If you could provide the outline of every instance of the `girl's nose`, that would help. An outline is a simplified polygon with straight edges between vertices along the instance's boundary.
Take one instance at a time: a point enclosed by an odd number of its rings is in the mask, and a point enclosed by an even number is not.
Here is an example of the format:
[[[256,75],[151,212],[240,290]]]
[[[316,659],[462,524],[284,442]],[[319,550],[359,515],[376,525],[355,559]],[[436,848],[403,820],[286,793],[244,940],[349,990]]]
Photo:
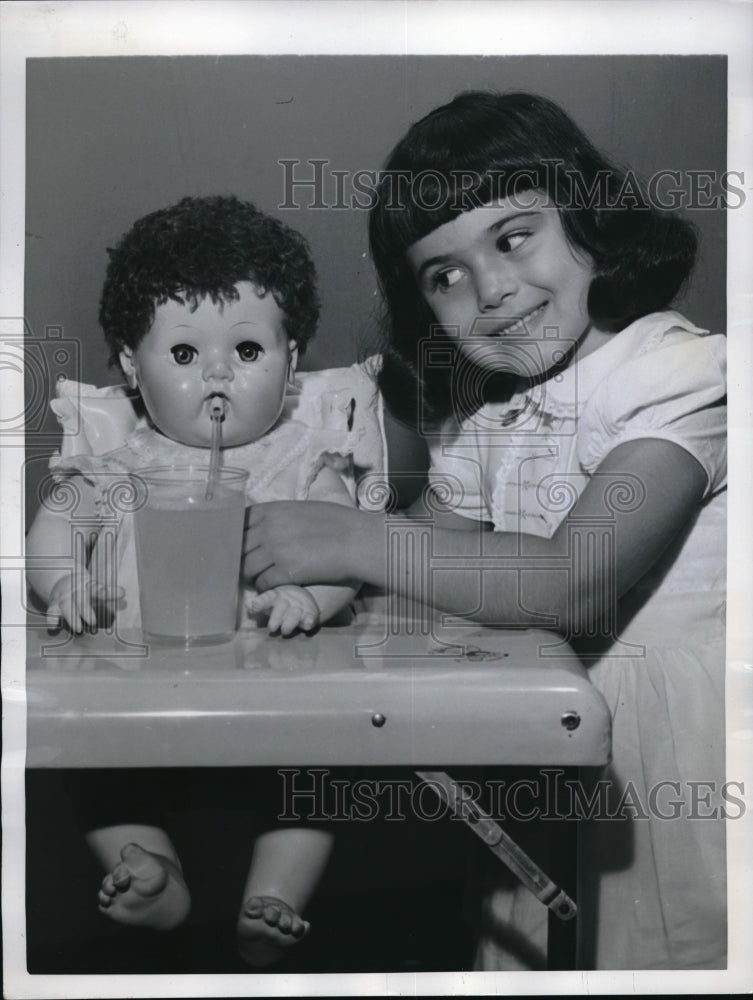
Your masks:
[[[209,357],[205,364],[202,373],[205,380],[217,379],[232,380],[234,376],[233,370],[231,366],[225,358],[221,356]]]
[[[478,306],[480,310],[484,311],[497,308],[514,289],[514,280],[511,271],[496,259],[492,264],[482,266],[476,270],[476,285]]]

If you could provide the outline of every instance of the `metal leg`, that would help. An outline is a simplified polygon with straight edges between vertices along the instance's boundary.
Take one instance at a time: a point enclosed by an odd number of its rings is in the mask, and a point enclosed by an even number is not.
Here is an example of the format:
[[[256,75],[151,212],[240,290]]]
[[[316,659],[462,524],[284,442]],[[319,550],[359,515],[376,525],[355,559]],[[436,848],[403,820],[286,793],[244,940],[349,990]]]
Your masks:
[[[573,920],[577,911],[574,901],[538,867],[533,861],[501,828],[458,783],[452,780],[445,771],[416,771],[417,775],[431,786],[438,796],[449,805],[455,815],[463,820],[470,828],[534,895],[549,908],[550,928],[554,917],[554,923]]]
[[[552,823],[551,842],[557,846],[552,852],[552,876],[560,883],[571,898],[577,898],[578,824],[574,819],[563,818]],[[577,941],[578,921],[574,919],[567,922],[555,919],[550,910],[548,922],[547,967],[552,971],[563,971],[577,969]],[[557,788],[555,801],[566,802],[564,782],[577,780],[578,768],[568,768],[556,776]]]

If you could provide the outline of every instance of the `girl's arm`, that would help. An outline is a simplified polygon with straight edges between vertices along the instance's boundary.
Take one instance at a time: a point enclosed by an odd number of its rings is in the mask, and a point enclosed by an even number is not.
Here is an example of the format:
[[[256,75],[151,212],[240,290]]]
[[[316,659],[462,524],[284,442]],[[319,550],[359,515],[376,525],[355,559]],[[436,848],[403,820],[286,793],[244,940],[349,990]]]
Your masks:
[[[86,526],[85,538],[83,530],[77,536],[74,530],[74,523],[67,513],[54,511],[43,503],[36,516],[26,538],[27,578],[32,589],[47,604],[50,621],[62,616],[74,632],[80,632],[86,625],[95,626],[97,617],[93,601],[94,596],[101,600],[106,596],[95,587],[87,566],[88,557],[96,530],[90,526],[96,521],[95,490],[79,475],[67,480],[76,497],[75,514]]]
[[[267,626],[270,632],[278,631],[285,636],[290,635],[299,628],[308,631],[332,618],[347,607],[356,596],[359,586],[356,582],[342,586],[318,585],[299,586],[280,579],[273,587],[247,601],[247,609],[252,612],[265,612],[269,615]],[[351,507],[353,502],[341,478],[328,466],[321,469],[309,490],[309,497],[324,498],[329,503]],[[306,508],[301,501],[294,501],[295,509],[299,514]]]
[[[307,589],[316,602],[320,612],[319,619],[320,624],[329,620],[352,603],[360,587],[360,581],[356,578],[342,580],[343,586],[332,586],[321,584],[308,585]],[[324,465],[309,489],[309,498],[314,501],[322,498],[326,501],[353,508],[353,501],[342,479],[334,470]]]
[[[354,577],[432,604],[440,609],[491,625],[523,625],[551,628],[570,635],[612,611],[612,604],[641,578],[696,512],[706,487],[706,473],[688,451],[670,441],[648,438],[622,443],[606,457],[552,538],[489,531],[487,525],[472,525],[473,530],[459,530],[406,518],[401,520],[322,504],[309,504],[296,525],[288,504],[261,505],[254,509],[247,538],[246,570],[259,587],[273,586],[280,577],[303,583],[312,578],[333,580]],[[398,559],[387,552],[389,522],[398,526],[402,537],[414,534],[416,545],[401,544]],[[418,555],[426,524],[431,524],[431,575]],[[622,502],[638,487],[635,503]]]

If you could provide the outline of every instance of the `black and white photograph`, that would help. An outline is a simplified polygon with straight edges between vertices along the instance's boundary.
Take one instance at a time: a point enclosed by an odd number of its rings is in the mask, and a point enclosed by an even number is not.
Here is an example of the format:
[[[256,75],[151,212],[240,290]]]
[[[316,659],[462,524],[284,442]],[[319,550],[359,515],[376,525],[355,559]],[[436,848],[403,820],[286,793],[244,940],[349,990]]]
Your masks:
[[[752,955],[753,490],[753,4],[662,0],[355,0],[1,3],[0,477],[3,675],[2,861],[3,995],[13,1000],[60,997],[746,993],[753,987]]]

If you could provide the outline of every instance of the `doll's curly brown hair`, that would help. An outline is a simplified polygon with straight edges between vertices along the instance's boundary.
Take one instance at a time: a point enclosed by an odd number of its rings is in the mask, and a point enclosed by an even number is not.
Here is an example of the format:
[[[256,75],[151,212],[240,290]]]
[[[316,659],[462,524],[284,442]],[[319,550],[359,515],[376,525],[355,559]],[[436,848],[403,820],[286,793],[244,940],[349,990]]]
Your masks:
[[[250,280],[262,293],[271,293],[284,315],[284,330],[302,353],[315,332],[320,313],[315,269],[307,242],[301,234],[234,195],[204,197],[186,197],[173,206],[142,216],[108,253],[110,258],[100,302],[99,319],[115,365],[124,346],[135,348],[151,328],[156,308],[171,299],[194,308],[207,296],[214,302],[238,300],[237,283]]]

